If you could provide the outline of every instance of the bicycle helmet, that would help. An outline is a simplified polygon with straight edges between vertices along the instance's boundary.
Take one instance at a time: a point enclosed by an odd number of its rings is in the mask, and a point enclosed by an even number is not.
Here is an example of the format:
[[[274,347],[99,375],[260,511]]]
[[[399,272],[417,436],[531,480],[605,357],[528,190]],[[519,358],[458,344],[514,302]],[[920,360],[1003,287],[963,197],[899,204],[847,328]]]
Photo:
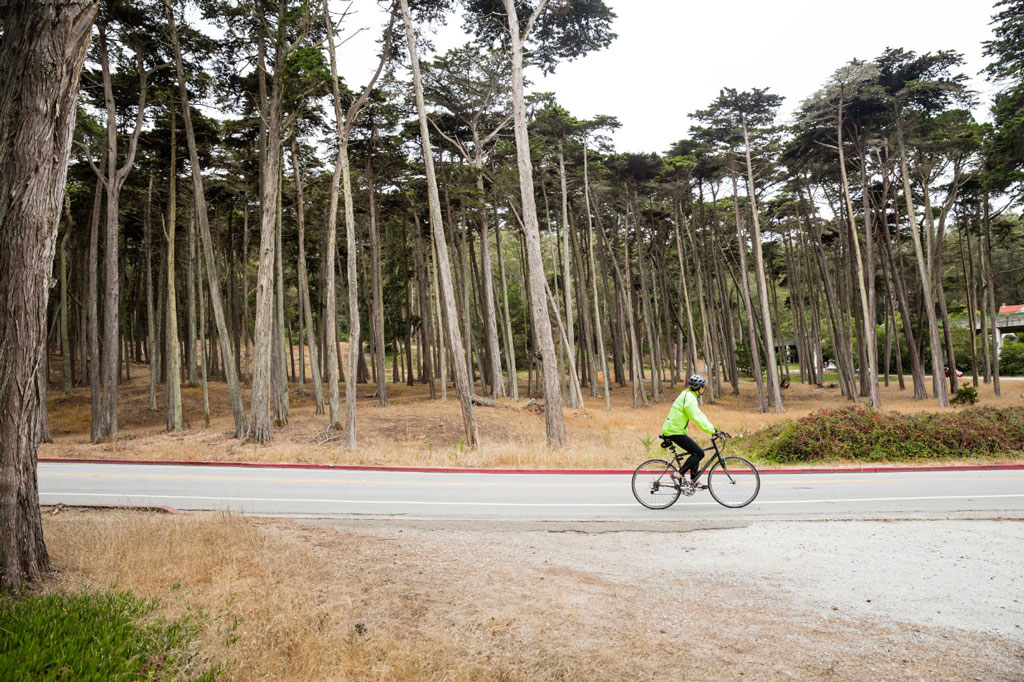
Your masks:
[[[692,375],[688,380],[688,385],[692,388],[698,388],[706,385],[706,379],[700,375]]]

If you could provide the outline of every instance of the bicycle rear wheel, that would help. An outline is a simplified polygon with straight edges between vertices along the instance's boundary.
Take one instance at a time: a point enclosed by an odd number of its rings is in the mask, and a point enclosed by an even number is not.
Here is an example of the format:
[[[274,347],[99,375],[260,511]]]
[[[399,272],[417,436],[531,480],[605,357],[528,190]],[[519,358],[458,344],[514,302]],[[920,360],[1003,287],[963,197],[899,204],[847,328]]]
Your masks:
[[[681,492],[672,479],[672,473],[676,471],[675,467],[667,461],[656,459],[651,459],[638,466],[633,475],[632,482],[632,488],[635,498],[644,506],[651,509],[664,509],[672,505],[679,497]]]
[[[747,460],[737,457],[727,457],[720,460],[709,472],[707,478],[707,483],[709,491],[715,500],[725,507],[734,508],[741,508],[752,502],[756,497],[759,491],[760,483],[759,475],[755,467]]]

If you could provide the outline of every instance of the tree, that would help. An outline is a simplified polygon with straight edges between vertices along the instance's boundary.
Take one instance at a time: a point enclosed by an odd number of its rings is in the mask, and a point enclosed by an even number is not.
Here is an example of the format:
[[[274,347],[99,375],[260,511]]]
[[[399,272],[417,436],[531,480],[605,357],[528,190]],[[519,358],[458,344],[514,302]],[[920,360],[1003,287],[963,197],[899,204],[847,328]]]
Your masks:
[[[718,126],[725,125],[742,134],[742,139],[746,166],[747,196],[751,214],[752,242],[757,286],[766,352],[769,399],[776,412],[783,411],[775,348],[775,341],[768,301],[767,282],[765,274],[762,240],[756,193],[756,185],[751,152],[751,133],[761,133],[774,122],[775,113],[782,102],[783,97],[769,93],[767,88],[741,92],[731,88],[724,88],[709,109],[697,115],[709,121],[719,121]]]
[[[58,225],[75,119],[78,84],[98,6],[95,0],[67,0],[48,2],[7,3],[0,8],[0,83],[5,83],[0,95],[0,203],[0,299],[6,303],[0,308],[0,588],[16,588],[28,580],[37,580],[50,566],[42,532],[37,486],[38,392],[30,390],[45,363],[46,316]]]
[[[479,446],[480,440],[472,403],[472,388],[466,365],[461,360],[464,347],[457,320],[454,290],[441,210],[426,112],[416,39],[411,11],[408,0],[399,0],[405,29],[413,77],[413,87],[419,121],[419,128],[426,175],[430,225],[434,237],[436,262],[444,313],[441,317],[445,327],[449,348],[454,361],[456,391],[461,404],[468,446],[475,448]],[[444,380],[444,367],[442,363],[442,380]]]
[[[963,59],[959,54],[946,51],[918,56],[911,52],[889,49],[875,61],[879,71],[879,82],[893,115],[907,213],[921,284],[928,325],[933,383],[939,407],[950,407],[946,383],[939,374],[939,368],[944,367],[935,304],[935,278],[930,267],[934,240],[930,224],[926,234],[928,250],[927,257],[923,248],[913,197],[909,160],[907,127],[920,125],[921,119],[938,112],[963,95],[965,76],[949,74],[950,69],[962,63]]]
[[[524,42],[531,41],[535,46],[531,55],[544,71],[552,71],[559,59],[573,59],[591,50],[607,46],[615,36],[609,29],[613,14],[601,0],[582,0],[573,4],[559,2],[557,14],[546,0],[537,3],[512,0],[466,0],[478,37],[504,42],[507,36],[512,68],[512,104],[527,259],[530,282],[529,290],[536,336],[542,360],[547,441],[550,447],[563,448],[566,443],[562,393],[545,292],[545,279],[542,259],[524,91]],[[537,35],[530,35],[536,23]]]
[[[393,6],[384,35],[384,42],[376,71],[368,84],[344,113],[342,107],[334,44],[334,27],[326,0],[323,13],[328,35],[327,45],[331,71],[332,90],[338,148],[335,170],[332,179],[330,208],[328,213],[327,270],[327,294],[328,306],[327,323],[328,377],[330,393],[331,427],[340,424],[337,382],[336,367],[336,329],[334,307],[334,256],[339,180],[344,193],[347,246],[347,261],[349,312],[349,368],[346,380],[345,438],[347,447],[354,450],[356,446],[356,382],[361,351],[360,322],[358,305],[357,256],[351,175],[348,150],[350,132],[391,55],[392,32],[397,12]]]
[[[245,412],[242,401],[237,364],[230,359],[230,340],[222,302],[219,267],[214,255],[204,187],[183,63],[183,58],[171,4],[171,0],[164,0],[169,32],[171,38],[181,107],[189,152],[190,166],[193,184],[194,208],[202,244],[208,279],[211,304],[221,344],[222,354],[234,421],[235,437],[240,438],[246,434],[247,428]],[[194,348],[189,347],[189,355],[194,358]],[[202,372],[208,371],[204,360]]]

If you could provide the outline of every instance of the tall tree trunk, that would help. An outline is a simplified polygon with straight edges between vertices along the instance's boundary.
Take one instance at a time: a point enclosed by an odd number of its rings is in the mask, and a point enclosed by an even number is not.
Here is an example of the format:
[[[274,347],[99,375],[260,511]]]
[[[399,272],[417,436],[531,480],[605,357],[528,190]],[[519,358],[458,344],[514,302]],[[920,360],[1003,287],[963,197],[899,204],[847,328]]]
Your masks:
[[[62,394],[71,395],[73,391],[73,353],[71,348],[69,328],[68,256],[68,242],[72,227],[69,196],[65,195],[64,202],[66,221],[64,234],[60,246],[59,276],[60,292],[59,313],[61,341],[62,371]]]
[[[732,176],[733,189],[734,211],[739,259],[740,259],[741,291],[747,318],[748,342],[748,347],[751,359],[751,370],[754,378],[759,404],[760,412],[764,413],[768,411],[768,402],[766,396],[756,332],[754,326],[755,322],[750,292],[746,254],[746,241],[743,236],[741,224],[740,208],[738,201],[738,185],[735,172]]]
[[[982,256],[985,262],[985,271],[987,279],[987,294],[989,307],[992,336],[992,376],[994,393],[997,397],[1001,395],[999,359],[1001,345],[997,322],[997,310],[995,302],[993,269],[991,256],[992,248],[992,240],[989,210],[989,196],[986,190],[983,197],[983,223],[985,242],[985,247],[982,252]]]
[[[782,402],[778,370],[775,354],[775,344],[768,304],[766,281],[761,241],[762,240],[755,192],[755,187],[747,125],[744,120],[743,132],[752,220],[753,238],[753,251],[755,259],[756,280],[764,330],[766,352],[768,389],[770,401],[776,413],[785,411]]]
[[[169,179],[166,219],[161,215],[167,247],[166,292],[167,296],[165,334],[165,350],[167,377],[165,386],[167,411],[166,425],[168,431],[181,431],[183,426],[182,419],[180,354],[177,317],[176,266],[175,246],[177,197],[176,192],[176,121],[173,107],[171,113],[171,123]]]
[[[430,399],[435,400],[437,396],[433,368],[433,359],[432,346],[434,335],[431,299],[429,295],[427,281],[428,277],[424,254],[422,230],[418,216],[414,214],[415,247],[417,276],[417,299],[421,321],[421,350],[423,367],[421,377],[429,385]]]
[[[603,332],[600,301],[598,296],[597,281],[598,277],[595,261],[595,241],[589,182],[587,138],[584,136],[584,200],[586,205],[587,225],[588,234],[587,239],[588,256],[591,275],[591,295],[593,299],[594,315],[594,324],[596,332],[596,347],[598,355],[599,370],[602,376],[603,393],[606,412],[610,410],[610,383],[606,349]],[[503,284],[504,286],[504,273],[502,273]]]
[[[258,75],[260,87],[259,101],[261,126],[260,143],[261,148],[260,169],[260,254],[257,278],[255,331],[254,351],[255,357],[251,399],[251,409],[247,434],[249,439],[258,444],[264,444],[272,440],[271,400],[275,326],[274,321],[274,276],[276,252],[276,215],[278,186],[280,175],[278,166],[281,138],[282,64],[280,60],[283,50],[281,43],[283,36],[277,38],[275,69],[271,82],[269,96],[266,91],[266,53],[264,33],[261,29],[258,33]],[[279,4],[279,35],[284,29],[283,16],[286,2]]]
[[[304,218],[303,185],[300,166],[297,154],[297,145],[294,137],[291,143],[291,154],[296,190],[296,203],[298,238],[298,287],[308,346],[315,400],[315,414],[324,414],[324,405],[323,390],[316,344],[314,336],[315,330],[312,319],[307,268],[305,250],[305,222]]]
[[[906,206],[922,288],[925,311],[927,316],[932,360],[932,370],[938,406],[943,407],[950,407],[946,382],[940,378],[938,374],[943,366],[933,292],[932,278],[923,251],[913,201],[913,196],[907,164],[907,157],[903,135],[901,116],[897,111],[896,121],[897,137],[900,155],[900,165],[904,188]]]
[[[204,254],[210,301],[220,340],[224,359],[224,372],[232,408],[235,438],[240,438],[247,434],[246,416],[242,400],[237,367],[230,362],[229,336],[225,320],[221,295],[219,269],[214,255],[203,184],[182,61],[170,0],[164,1],[174,51],[176,71],[183,118],[190,160],[196,216]],[[261,443],[270,439],[269,424],[267,430],[254,440]],[[248,262],[246,250],[243,266]],[[246,239],[248,234],[246,217]],[[246,199],[246,211],[249,204]]]
[[[887,212],[882,211],[883,252],[885,256],[888,269],[891,275],[894,292],[898,303],[911,367],[915,400],[922,400],[928,397],[924,379],[924,368],[914,335],[906,286],[900,261],[896,258],[889,229]]]
[[[462,362],[463,344],[458,324],[451,272],[434,166],[433,153],[431,147],[416,42],[408,0],[400,0],[413,76],[414,92],[419,120],[430,210],[430,222],[435,240],[435,254],[440,283],[440,292],[444,302],[444,322],[447,332],[449,346],[454,360],[456,390],[461,404],[467,441],[471,448],[479,447],[480,440],[472,404],[472,388],[466,365]]]
[[[375,194],[373,181],[371,156],[368,155],[366,163],[366,178],[368,185],[369,219],[369,227],[371,258],[371,286],[372,290],[371,307],[371,325],[376,356],[377,388],[379,406],[387,406],[387,389],[385,375],[385,361],[383,319],[384,311],[380,266],[380,247],[377,227]]]
[[[530,289],[531,305],[544,374],[544,396],[547,440],[549,447],[562,448],[566,446],[566,436],[562,392],[557,369],[557,362],[544,289],[545,278],[541,253],[539,227],[534,191],[533,176],[524,92],[522,38],[514,0],[503,0],[510,28],[512,67],[512,92],[514,124],[527,256],[531,285]]]
[[[865,279],[863,260],[856,228],[846,169],[843,136],[843,101],[840,97],[838,121],[836,125],[841,182],[850,231],[850,242],[854,256],[853,263],[856,269],[856,281],[859,293],[863,322],[860,346],[863,350],[862,356],[866,357],[866,367],[861,366],[862,379],[867,382],[869,405],[874,408],[881,407],[878,389],[877,352],[876,346],[877,340],[874,321],[871,316]],[[864,216],[865,224],[870,220],[870,213],[866,210]],[[863,175],[866,175],[866,161]]]
[[[185,348],[188,382],[189,386],[195,386],[197,379],[196,352],[196,295],[194,271],[196,258],[195,227],[196,220],[195,213],[195,202],[193,201],[187,240],[187,265],[186,269],[187,305],[187,330]]]
[[[15,589],[27,581],[38,580],[51,567],[43,538],[37,484],[37,422],[40,406],[37,390],[30,390],[45,362],[46,315],[58,225],[75,117],[79,78],[98,4],[70,1],[59,3],[9,3],[2,11],[3,32],[0,48],[0,132],[0,232],[0,330],[0,589]]]
[[[286,342],[290,342],[286,337],[284,306],[284,290],[282,234],[283,228],[282,214],[283,156],[279,157],[277,166],[279,174],[276,199],[275,241],[274,312],[275,316],[273,339],[274,355],[272,361],[273,378],[272,382],[274,421],[279,425],[287,424],[289,414],[289,405]],[[279,146],[278,152],[281,156],[283,151]]]
[[[144,225],[144,246],[146,253],[146,282],[147,334],[147,359],[149,366],[149,410],[154,412],[158,409],[156,399],[157,367],[155,350],[156,346],[156,325],[154,303],[152,267],[152,229],[151,212],[153,181],[153,176],[151,171],[149,179],[143,217]]]
[[[489,361],[490,389],[493,397],[501,397],[505,395],[501,366],[493,280],[493,269],[490,245],[490,232],[487,211],[485,207],[480,208],[481,240],[481,271],[482,282],[484,331]],[[483,177],[481,172],[482,160],[479,161],[476,185],[482,201],[485,195]],[[496,224],[495,231],[499,229]]]

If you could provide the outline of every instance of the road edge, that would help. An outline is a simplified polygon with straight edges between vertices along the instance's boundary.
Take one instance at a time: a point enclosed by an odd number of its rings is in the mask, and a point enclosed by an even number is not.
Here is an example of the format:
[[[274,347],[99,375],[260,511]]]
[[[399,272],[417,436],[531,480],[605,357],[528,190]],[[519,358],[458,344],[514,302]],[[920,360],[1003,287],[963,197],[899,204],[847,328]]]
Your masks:
[[[633,469],[533,469],[433,467],[301,463],[295,462],[264,462],[155,460],[45,457],[39,457],[38,462],[51,463],[122,464],[185,466],[297,469],[353,471],[377,471],[411,473],[441,473],[547,475],[557,474],[576,475],[616,475],[633,474]],[[1024,470],[1024,463],[1014,464],[946,465],[851,467],[826,467],[822,468],[806,467],[758,468],[760,474],[790,474],[885,473],[939,471]]]

